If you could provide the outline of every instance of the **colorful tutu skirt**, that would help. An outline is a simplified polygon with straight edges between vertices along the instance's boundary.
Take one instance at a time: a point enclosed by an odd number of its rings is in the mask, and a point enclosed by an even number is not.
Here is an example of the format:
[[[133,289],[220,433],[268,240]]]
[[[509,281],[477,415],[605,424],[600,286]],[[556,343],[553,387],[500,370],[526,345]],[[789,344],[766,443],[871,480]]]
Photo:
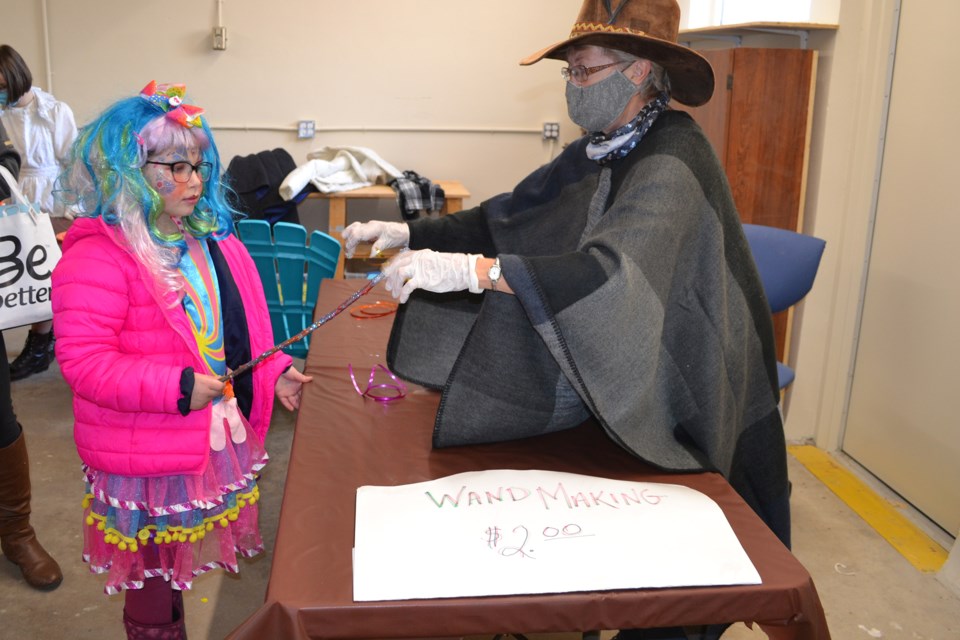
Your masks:
[[[83,466],[87,489],[84,501],[84,539],[83,558],[94,573],[107,573],[106,594],[114,594],[126,589],[142,589],[145,578],[162,577],[179,590],[191,588],[193,578],[212,569],[221,568],[233,573],[239,572],[237,556],[251,557],[264,550],[257,519],[259,491],[256,481],[257,474],[267,463],[267,454],[245,419],[241,421],[244,434],[232,433],[222,419],[219,426],[225,433],[211,439],[218,442],[219,450],[211,448],[208,465],[201,475],[177,475],[149,478],[115,475]]]

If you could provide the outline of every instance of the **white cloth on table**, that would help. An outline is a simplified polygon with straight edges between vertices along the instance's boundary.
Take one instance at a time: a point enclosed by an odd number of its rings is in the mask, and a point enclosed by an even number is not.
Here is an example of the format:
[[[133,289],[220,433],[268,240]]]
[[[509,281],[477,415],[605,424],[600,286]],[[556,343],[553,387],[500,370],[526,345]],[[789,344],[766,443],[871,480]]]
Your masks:
[[[386,182],[402,176],[401,172],[370,149],[352,146],[326,147],[310,152],[307,156],[308,162],[295,168],[284,180],[279,189],[281,197],[285,200],[290,200],[312,182],[319,192],[330,193],[351,190]]]
[[[0,111],[0,117],[11,141],[21,157],[19,184],[26,198],[31,202],[39,202],[41,209],[54,217],[63,217],[66,213],[64,204],[56,201],[53,195],[54,185],[68,157],[72,145],[77,135],[77,128],[71,108],[48,93],[36,87],[31,87],[35,99],[23,107],[9,105]]]

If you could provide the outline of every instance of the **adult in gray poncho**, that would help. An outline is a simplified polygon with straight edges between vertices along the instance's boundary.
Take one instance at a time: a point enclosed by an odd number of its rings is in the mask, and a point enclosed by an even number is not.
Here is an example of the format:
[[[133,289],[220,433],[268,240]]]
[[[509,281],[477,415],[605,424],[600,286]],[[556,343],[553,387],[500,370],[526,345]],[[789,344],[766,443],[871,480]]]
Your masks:
[[[675,0],[585,1],[570,37],[522,61],[527,65],[546,57],[565,60],[569,117],[590,133],[506,193],[456,215],[401,224],[380,222],[357,223],[344,230],[349,255],[360,241],[374,241],[373,250],[409,246],[386,267],[387,286],[402,303],[389,343],[388,363],[399,376],[444,391],[434,429],[436,447],[526,437],[577,425],[592,414],[614,440],[640,458],[666,470],[719,470],[783,542],[789,546],[788,486],[770,313],[722,167],[701,130],[687,114],[669,109],[670,98],[694,106],[707,102],[713,91],[713,71],[700,55],[676,44],[680,13]]]

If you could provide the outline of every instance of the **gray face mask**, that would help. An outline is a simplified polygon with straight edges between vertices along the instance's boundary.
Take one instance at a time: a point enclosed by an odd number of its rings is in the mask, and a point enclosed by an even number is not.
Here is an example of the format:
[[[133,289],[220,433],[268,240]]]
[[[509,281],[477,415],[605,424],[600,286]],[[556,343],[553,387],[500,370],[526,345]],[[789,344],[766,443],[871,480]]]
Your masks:
[[[618,71],[597,84],[585,87],[580,87],[568,81],[566,88],[566,98],[569,117],[575,123],[590,133],[604,131],[620,117],[632,97],[638,93],[639,87]]]

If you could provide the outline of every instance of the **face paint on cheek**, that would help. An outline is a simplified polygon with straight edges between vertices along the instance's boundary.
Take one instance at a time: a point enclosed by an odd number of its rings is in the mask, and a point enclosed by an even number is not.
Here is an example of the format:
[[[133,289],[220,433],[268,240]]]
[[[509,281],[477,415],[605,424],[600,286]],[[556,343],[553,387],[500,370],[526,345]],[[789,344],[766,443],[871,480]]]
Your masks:
[[[173,192],[175,188],[174,183],[162,180],[158,180],[156,184],[156,188],[158,192],[162,195],[168,195]]]

